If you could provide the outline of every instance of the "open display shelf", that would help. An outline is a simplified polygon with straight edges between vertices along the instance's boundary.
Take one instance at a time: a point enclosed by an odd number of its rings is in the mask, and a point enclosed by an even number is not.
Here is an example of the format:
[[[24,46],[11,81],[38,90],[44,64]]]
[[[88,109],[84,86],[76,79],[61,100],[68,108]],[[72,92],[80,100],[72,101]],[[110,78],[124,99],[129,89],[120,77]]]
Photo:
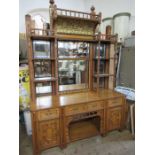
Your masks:
[[[98,44],[95,47],[95,51],[93,57],[93,79],[94,83],[93,84],[95,90],[99,91],[100,88],[113,89],[115,86],[115,56],[116,54],[115,49],[116,43],[107,42],[100,40]],[[100,36],[99,38],[101,38]]]

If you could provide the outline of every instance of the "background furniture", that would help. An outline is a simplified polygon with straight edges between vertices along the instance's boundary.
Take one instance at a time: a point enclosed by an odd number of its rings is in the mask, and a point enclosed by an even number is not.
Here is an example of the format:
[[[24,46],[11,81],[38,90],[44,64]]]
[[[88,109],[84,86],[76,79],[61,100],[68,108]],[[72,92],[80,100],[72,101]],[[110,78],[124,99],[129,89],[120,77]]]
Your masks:
[[[135,53],[135,36],[133,36],[125,38],[124,44],[122,46],[122,44],[120,45],[119,56],[119,60],[117,73],[116,84],[117,85],[115,90],[125,95],[126,95],[127,103],[127,116],[126,116],[128,120],[127,123],[127,127],[130,128],[132,134],[134,137],[135,129],[135,91]]]

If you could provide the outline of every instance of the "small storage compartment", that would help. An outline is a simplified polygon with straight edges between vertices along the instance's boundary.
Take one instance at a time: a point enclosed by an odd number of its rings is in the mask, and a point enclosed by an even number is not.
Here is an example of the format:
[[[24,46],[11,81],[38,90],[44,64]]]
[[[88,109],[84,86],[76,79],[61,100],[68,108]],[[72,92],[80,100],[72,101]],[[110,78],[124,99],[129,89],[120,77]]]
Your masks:
[[[51,147],[56,146],[60,144],[60,134],[59,129],[60,131],[59,126],[59,120],[57,119],[54,120],[46,121],[39,122],[38,125],[38,145],[40,150],[43,150]]]
[[[107,127],[108,131],[116,130],[117,129],[121,129],[123,121],[123,111],[122,107],[115,107],[113,108],[109,108],[107,112]]]
[[[96,102],[88,103],[88,111],[100,110],[101,109],[104,107],[104,102],[103,101],[100,101]]]
[[[57,118],[59,117],[59,109],[57,108],[53,109],[51,109],[39,111],[37,117],[38,115],[38,120],[40,121],[45,120]]]
[[[73,115],[85,112],[87,111],[87,105],[81,104],[83,105],[76,105],[65,107],[65,114],[66,116]]]
[[[123,104],[122,99],[123,98],[117,98],[109,100],[108,101],[108,107],[110,107],[119,106]]]

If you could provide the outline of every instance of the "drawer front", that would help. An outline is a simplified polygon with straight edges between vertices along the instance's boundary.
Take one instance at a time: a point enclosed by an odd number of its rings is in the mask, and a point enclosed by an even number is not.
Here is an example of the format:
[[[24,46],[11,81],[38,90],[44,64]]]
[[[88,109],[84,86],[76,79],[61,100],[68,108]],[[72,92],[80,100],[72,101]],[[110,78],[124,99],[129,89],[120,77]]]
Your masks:
[[[118,98],[114,99],[108,100],[108,107],[110,107],[119,106],[123,104],[123,102],[122,98]]]
[[[65,115],[72,115],[82,113],[87,111],[87,105],[81,104],[83,105],[76,105],[65,107]]]
[[[88,111],[90,111],[99,110],[104,108],[104,102],[102,101],[98,101],[100,102],[96,102],[88,103]]]
[[[38,115],[38,120],[40,121],[45,120],[57,118],[59,118],[59,109],[57,108],[55,109],[51,109],[39,111],[37,117]]]

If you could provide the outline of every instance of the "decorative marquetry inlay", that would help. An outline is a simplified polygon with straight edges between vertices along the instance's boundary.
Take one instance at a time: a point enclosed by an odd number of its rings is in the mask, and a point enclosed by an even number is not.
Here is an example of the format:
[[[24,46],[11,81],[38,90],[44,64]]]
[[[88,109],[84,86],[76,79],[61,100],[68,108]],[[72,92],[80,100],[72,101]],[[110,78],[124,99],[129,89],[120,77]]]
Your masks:
[[[108,114],[108,119],[109,121],[108,122],[109,130],[111,130],[119,128],[121,124],[122,110],[120,107],[119,108],[115,108],[109,109]]]
[[[57,33],[75,34],[88,35],[93,35],[94,33],[93,28],[94,30],[95,25],[94,22],[89,21],[88,23],[88,21],[80,20],[74,19],[76,20],[71,19],[73,20],[67,19],[66,18],[64,19],[58,18],[57,23]]]
[[[48,121],[40,122],[39,125],[39,140],[40,148],[42,149],[54,146],[58,144],[59,142],[59,121],[57,120],[50,120],[52,121]]]

